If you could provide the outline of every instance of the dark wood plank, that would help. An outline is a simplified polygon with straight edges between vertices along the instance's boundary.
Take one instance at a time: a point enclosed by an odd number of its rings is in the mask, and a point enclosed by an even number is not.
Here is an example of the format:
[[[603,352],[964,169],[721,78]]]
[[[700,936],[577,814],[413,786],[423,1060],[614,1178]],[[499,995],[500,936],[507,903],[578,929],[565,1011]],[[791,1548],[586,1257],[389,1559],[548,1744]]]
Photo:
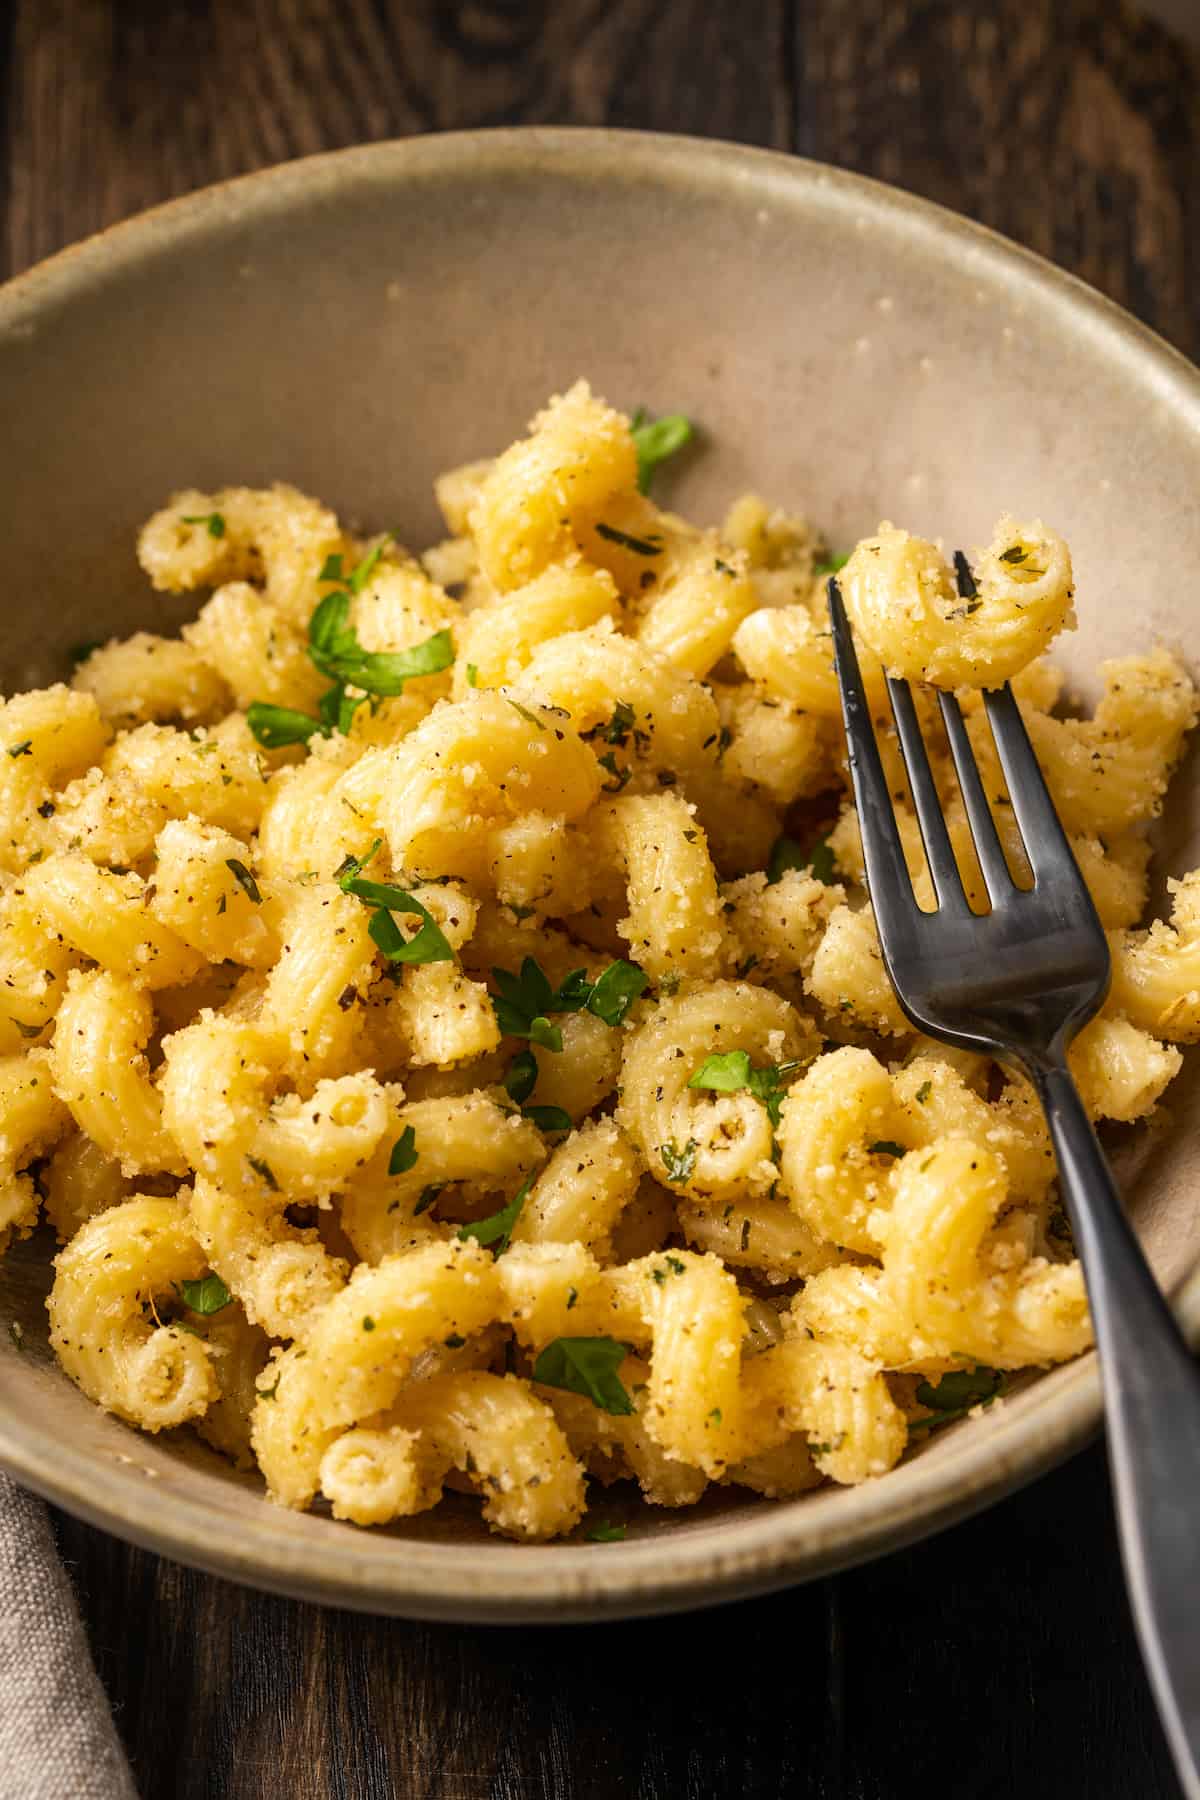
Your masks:
[[[1132,1638],[1112,1529],[1102,1452],[1094,1449],[1018,1498],[925,1544],[817,1586],[697,1616],[557,1631],[459,1628],[373,1620],[262,1596],[174,1567],[61,1519],[60,1539],[77,1575],[97,1655],[147,1800],[319,1800],[328,1793],[352,1800],[602,1800],[619,1791],[659,1799],[788,1795],[800,1800],[893,1800],[907,1780],[937,1795],[1006,1800],[1015,1795],[1173,1800],[1176,1792]]]
[[[1168,1800],[1176,1793],[1130,1633],[1100,1451],[1092,1451],[1025,1494],[928,1544],[810,1589],[693,1618],[554,1632],[479,1630],[369,1620],[255,1595],[159,1561],[64,1519],[59,1532],[146,1800],[385,1800],[524,1800],[528,1797],[794,1795],[803,1800],[890,1800],[919,1779],[933,1795]],[[795,150],[890,180],[975,216],[1076,270],[1194,354],[1200,339],[1200,55],[1107,0],[748,0],[734,8],[696,0],[12,0],[0,10],[0,271],[15,271],[90,231],[190,188],[311,151],[407,133],[514,122],[578,122],[700,132]]]
[[[968,214],[1071,269],[1153,325],[1191,355],[1200,349],[1200,53],[1120,6],[1085,0],[1011,0],[990,7],[936,0],[836,0],[836,4],[798,7],[794,40],[796,108],[795,149],[901,186]]]
[[[59,0],[9,0],[5,157],[7,180],[0,248],[10,274],[85,234],[184,191],[298,155],[415,132],[512,123],[604,123],[698,132],[785,147],[790,136],[786,0],[727,10],[699,0],[568,1],[522,6],[494,0],[447,6],[435,0]]]

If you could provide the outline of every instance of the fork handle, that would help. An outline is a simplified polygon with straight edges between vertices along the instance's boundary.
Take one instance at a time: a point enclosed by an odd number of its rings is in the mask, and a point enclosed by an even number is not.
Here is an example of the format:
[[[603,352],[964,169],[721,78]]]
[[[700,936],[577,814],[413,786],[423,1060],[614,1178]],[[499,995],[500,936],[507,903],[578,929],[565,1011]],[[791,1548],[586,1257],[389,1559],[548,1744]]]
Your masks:
[[[1063,1192],[1085,1277],[1105,1391],[1108,1448],[1126,1576],[1141,1647],[1186,1800],[1200,1800],[1200,1373],[1127,1219],[1111,1172],[1065,1062],[1030,1066],[1057,1153]]]

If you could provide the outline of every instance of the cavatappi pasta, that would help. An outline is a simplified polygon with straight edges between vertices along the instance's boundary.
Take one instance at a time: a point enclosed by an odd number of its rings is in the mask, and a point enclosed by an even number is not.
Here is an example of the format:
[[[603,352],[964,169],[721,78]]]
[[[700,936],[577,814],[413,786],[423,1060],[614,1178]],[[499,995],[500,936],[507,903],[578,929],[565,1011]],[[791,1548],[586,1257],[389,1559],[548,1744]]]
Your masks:
[[[286,487],[178,493],[142,530],[138,554],[154,589],[197,596],[180,640],[145,632],[95,648],[67,680],[0,705],[0,1250],[44,1221],[58,1238],[49,1338],[65,1369],[95,1403],[148,1432],[190,1425],[239,1466],[257,1464],[275,1501],[371,1526],[436,1506],[447,1483],[478,1494],[491,1527],[518,1540],[560,1537],[585,1522],[588,1481],[634,1480],[652,1505],[689,1506],[714,1482],[779,1498],[881,1476],[930,1431],[996,1398],[1010,1373],[1076,1356],[1091,1335],[1041,1112],[1022,1079],[914,1034],[887,984],[865,889],[825,613],[829,552],[814,527],[747,494],[714,531],[666,512],[645,493],[656,458],[688,436],[683,420],[633,425],[577,383],[498,458],[445,473],[436,485],[449,537],[417,559],[389,536],[361,539],[318,502]],[[1075,615],[1070,551],[1049,525],[1003,517],[973,561],[975,592],[964,600],[940,548],[886,522],[849,555],[840,576],[890,765],[883,670],[958,689],[1015,872],[1023,858],[977,689],[1010,678],[1112,944],[1112,996],[1071,1052],[1090,1114],[1127,1123],[1151,1113],[1200,1029],[1200,870],[1174,884],[1172,918],[1143,928],[1146,833],[1197,712],[1191,679],[1164,647],[1108,663],[1094,714],[1056,713],[1061,682],[1041,654]],[[928,689],[917,692],[967,886],[982,892]],[[930,895],[915,819],[901,797],[901,829],[919,898]]]

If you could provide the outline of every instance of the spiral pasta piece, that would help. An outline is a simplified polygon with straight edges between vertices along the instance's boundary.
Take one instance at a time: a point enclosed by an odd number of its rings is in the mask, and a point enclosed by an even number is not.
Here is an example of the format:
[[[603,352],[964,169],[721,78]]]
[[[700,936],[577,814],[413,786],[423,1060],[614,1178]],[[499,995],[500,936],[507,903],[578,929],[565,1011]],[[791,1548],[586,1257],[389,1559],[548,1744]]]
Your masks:
[[[793,1006],[768,990],[737,982],[714,982],[661,1002],[654,1016],[630,1034],[624,1056],[619,1117],[652,1173],[694,1201],[709,1206],[769,1191],[780,1175],[773,1159],[773,1128],[767,1105],[747,1087],[723,1091],[689,1085],[710,1056],[742,1052],[757,1058],[765,1050],[773,1066],[810,1063],[819,1045],[814,1028]]]
[[[202,1277],[206,1266],[203,1252],[188,1224],[186,1207],[178,1200],[136,1196],[88,1221],[55,1260],[55,1281],[48,1300],[52,1347],[68,1374],[94,1403],[148,1432],[169,1429],[203,1413],[219,1392],[207,1344],[176,1326],[156,1321],[154,1297],[169,1294],[177,1284]]]

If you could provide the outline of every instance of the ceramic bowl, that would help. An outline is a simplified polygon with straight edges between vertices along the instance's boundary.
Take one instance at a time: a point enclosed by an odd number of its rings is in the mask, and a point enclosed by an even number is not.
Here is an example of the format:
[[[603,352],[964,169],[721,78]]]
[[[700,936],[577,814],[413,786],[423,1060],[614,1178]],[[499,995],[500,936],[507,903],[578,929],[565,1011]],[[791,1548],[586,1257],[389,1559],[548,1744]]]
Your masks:
[[[1001,511],[1043,516],[1068,536],[1076,561],[1081,631],[1062,652],[1083,687],[1100,657],[1162,640],[1200,647],[1189,573],[1200,565],[1200,376],[1161,342],[1083,285],[978,227],[891,189],[799,160],[711,143],[618,133],[533,130],[430,137],[302,161],[188,197],[63,254],[0,291],[0,486],[9,497],[0,672],[6,690],[63,674],[69,644],[147,626],[169,630],[185,609],[151,595],[133,560],[137,526],[175,487],[287,479],[370,527],[392,526],[417,545],[440,535],[429,486],[435,471],[506,445],[543,399],[583,372],[613,402],[689,412],[705,436],[668,498],[701,518],[749,486],[811,515],[842,545],[884,517],[971,547]],[[268,1505],[258,1488],[183,1435],[149,1439],[100,1414],[56,1368],[47,1347],[43,1303],[52,1244],[34,1239],[0,1266],[0,1461],[19,1479],[93,1523],[178,1559],[260,1586],[382,1613],[478,1620],[566,1620],[682,1608],[780,1586],[883,1552],[975,1510],[1063,1457],[1097,1427],[1101,1401],[1091,1356],[1036,1380],[980,1418],[949,1429],[884,1480],[777,1504],[723,1490],[678,1515],[608,1498],[603,1515],[628,1519],[627,1541],[520,1547],[490,1538],[466,1498],[394,1530],[368,1532]],[[1189,1130],[1194,1070],[1170,1091],[1171,1123],[1125,1147],[1130,1197],[1152,1261],[1194,1332],[1200,1325],[1198,1140]],[[1178,783],[1159,860],[1166,873],[1200,861],[1196,809],[1186,771]]]

